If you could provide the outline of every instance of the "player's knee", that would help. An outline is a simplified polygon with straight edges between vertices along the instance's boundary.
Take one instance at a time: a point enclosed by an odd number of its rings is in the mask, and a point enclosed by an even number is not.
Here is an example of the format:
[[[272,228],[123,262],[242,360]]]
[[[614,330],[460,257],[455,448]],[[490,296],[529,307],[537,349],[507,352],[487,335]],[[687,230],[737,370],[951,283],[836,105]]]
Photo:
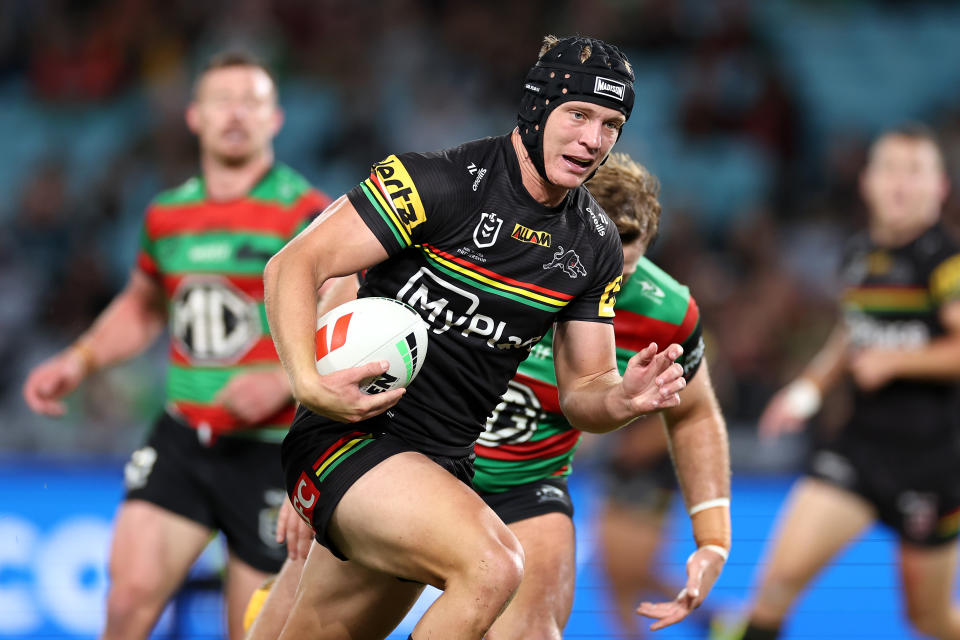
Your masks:
[[[768,573],[758,593],[756,601],[756,607],[762,609],[768,614],[781,616],[786,612],[802,590],[806,581],[804,576],[796,572],[775,570]]]
[[[523,550],[516,538],[512,536],[504,540],[490,539],[474,558],[468,571],[468,580],[473,583],[478,591],[485,592],[492,601],[508,602],[519,586],[523,575]]]
[[[114,583],[110,588],[107,599],[107,616],[109,620],[120,621],[146,615],[154,610],[162,607],[164,603],[163,599],[158,590],[155,586],[143,581],[126,581],[121,583]]]

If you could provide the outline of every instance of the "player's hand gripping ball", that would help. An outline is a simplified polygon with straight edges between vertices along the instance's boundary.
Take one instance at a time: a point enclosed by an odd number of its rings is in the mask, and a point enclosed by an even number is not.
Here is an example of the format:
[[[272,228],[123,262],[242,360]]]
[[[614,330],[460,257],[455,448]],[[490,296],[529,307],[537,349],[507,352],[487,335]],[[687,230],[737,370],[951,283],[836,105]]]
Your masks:
[[[426,356],[428,343],[427,325],[416,311],[400,301],[382,297],[367,297],[350,301],[331,310],[318,319],[316,337],[316,370],[322,375],[380,360],[389,362],[389,369],[378,377],[362,381],[359,388],[366,393],[374,394],[409,385],[419,372]]]

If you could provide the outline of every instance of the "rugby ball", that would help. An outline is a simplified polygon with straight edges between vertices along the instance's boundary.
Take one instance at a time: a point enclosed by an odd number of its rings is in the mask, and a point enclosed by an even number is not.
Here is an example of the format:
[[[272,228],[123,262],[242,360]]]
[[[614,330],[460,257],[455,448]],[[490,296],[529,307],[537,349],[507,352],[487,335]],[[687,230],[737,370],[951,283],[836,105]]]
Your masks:
[[[362,381],[360,387],[365,393],[374,394],[409,385],[420,371],[427,352],[428,336],[427,325],[415,310],[398,300],[381,297],[367,297],[353,300],[336,307],[318,319],[316,335],[316,370],[322,375],[380,360],[389,362],[388,370],[376,378]]]

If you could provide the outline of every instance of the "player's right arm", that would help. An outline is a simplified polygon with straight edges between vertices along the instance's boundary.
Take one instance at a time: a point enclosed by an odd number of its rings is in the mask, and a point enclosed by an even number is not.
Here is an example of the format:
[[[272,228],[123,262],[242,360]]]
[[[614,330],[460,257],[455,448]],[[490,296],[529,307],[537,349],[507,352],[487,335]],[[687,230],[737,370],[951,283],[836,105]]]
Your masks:
[[[85,378],[95,371],[129,359],[145,350],[162,331],[166,321],[166,310],[164,292],[159,281],[151,277],[138,268],[134,268],[125,288],[98,317],[92,326],[68,348],[32,369],[24,385],[23,394],[28,406],[37,413],[54,416],[64,415],[65,409],[61,399],[76,389]]]
[[[315,366],[315,341],[318,293],[328,279],[353,274],[385,260],[389,254],[346,196],[342,196],[269,261],[264,273],[266,311],[271,333],[281,361],[290,381],[294,397],[310,410],[333,419],[348,422],[363,420],[383,412],[398,401],[403,393],[403,388],[372,395],[363,394],[358,388],[358,381],[381,374],[387,368],[386,363],[377,362],[323,376],[318,375]]]
[[[808,419],[819,410],[823,393],[839,381],[846,369],[849,340],[847,331],[841,321],[835,327],[822,348],[795,380],[775,394],[766,407],[759,420],[759,430],[761,435],[767,437],[801,430]]]

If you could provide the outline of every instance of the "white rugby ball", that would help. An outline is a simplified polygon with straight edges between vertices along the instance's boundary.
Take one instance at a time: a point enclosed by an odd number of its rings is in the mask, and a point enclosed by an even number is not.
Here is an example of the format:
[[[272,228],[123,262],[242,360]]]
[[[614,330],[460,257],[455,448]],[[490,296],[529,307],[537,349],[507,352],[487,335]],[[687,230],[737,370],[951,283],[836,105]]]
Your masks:
[[[420,371],[427,352],[428,334],[426,323],[411,307],[395,299],[380,297],[368,297],[353,300],[336,307],[318,319],[316,337],[316,370],[322,375],[380,360],[389,362],[388,370],[376,378],[361,381],[361,391],[372,394],[408,386]]]

